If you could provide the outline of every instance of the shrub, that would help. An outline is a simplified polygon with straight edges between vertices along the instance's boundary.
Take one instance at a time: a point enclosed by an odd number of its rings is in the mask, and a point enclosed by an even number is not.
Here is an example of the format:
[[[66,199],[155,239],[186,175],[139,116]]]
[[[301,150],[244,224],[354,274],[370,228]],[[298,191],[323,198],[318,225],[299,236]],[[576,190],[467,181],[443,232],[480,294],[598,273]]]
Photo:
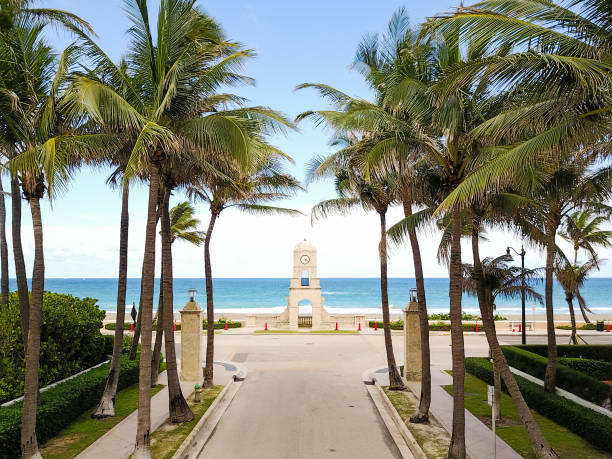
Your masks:
[[[116,323],[114,322],[109,322],[104,325],[104,329],[114,331],[116,328]],[[124,330],[126,331],[130,331],[132,322],[124,322]],[[154,321],[152,325],[152,330],[155,331],[157,330],[157,321]],[[181,326],[180,322],[176,322],[176,329],[177,331],[181,330]]]
[[[36,428],[38,441],[41,445],[57,434],[82,413],[96,406],[104,390],[109,370],[109,363],[85,373],[41,393],[37,413],[37,424]],[[6,407],[0,407],[0,458],[17,458],[20,454],[20,437],[22,406],[22,401]],[[118,390],[121,390],[137,382],[139,374],[139,362],[124,356],[122,359]]]
[[[242,324],[241,322],[237,321],[232,321],[224,318],[220,318],[220,319],[214,322],[214,329],[223,329],[225,328],[225,324],[227,321],[228,328],[241,328]],[[207,319],[203,319],[203,330],[207,329]]]
[[[601,406],[605,403],[609,403],[612,393],[612,387],[579,371],[577,371],[569,367],[559,364],[556,371],[556,380],[558,387],[562,388],[584,399]],[[512,346],[502,346],[503,353],[505,355],[509,365],[542,380],[544,379],[547,361],[546,357]]]
[[[594,445],[608,451],[612,440],[612,419],[600,413],[595,412],[562,397],[545,391],[542,387],[523,378],[515,375],[515,379],[524,398],[529,407],[587,440]],[[493,386],[493,374],[492,365],[488,359],[471,357],[465,360],[468,372]],[[502,383],[503,390],[507,392],[504,384]]]
[[[390,328],[393,330],[403,330],[404,328],[404,324],[403,320],[399,319],[399,320],[390,322]],[[371,328],[375,328],[375,322],[377,323],[377,327],[382,329],[383,325],[383,321],[369,321],[369,327]]]
[[[439,322],[434,324],[430,324],[429,327],[430,331],[451,331],[451,324],[449,323]],[[475,332],[476,330],[476,324],[471,323],[467,324],[462,324],[464,331]],[[479,331],[484,331],[483,324],[478,323]]]
[[[450,313],[435,313],[428,316],[429,320],[450,320]],[[480,316],[467,313],[462,313],[462,320],[474,321],[481,320]]]
[[[82,299],[63,294],[44,292],[41,331],[41,340],[39,382],[41,387],[57,381],[97,364],[106,359],[108,352],[108,343],[100,332],[105,312],[99,309],[95,299],[87,298]],[[17,293],[12,293],[9,298],[9,304],[0,308],[0,403],[22,396],[25,370],[25,357],[21,335],[20,316]]]
[[[612,361],[612,345],[606,344],[602,345],[557,345],[558,357],[579,358],[583,358],[595,360]],[[544,356],[547,356],[547,345],[519,345],[515,347]]]
[[[591,323],[586,323],[581,326],[576,328],[578,329],[576,330],[596,330],[596,325]],[[570,330],[572,329],[571,325],[559,325],[555,327],[557,329]]]
[[[605,380],[612,380],[612,362],[606,362],[597,360],[562,357],[558,360],[560,364],[581,372],[586,374],[598,380],[604,381]]]

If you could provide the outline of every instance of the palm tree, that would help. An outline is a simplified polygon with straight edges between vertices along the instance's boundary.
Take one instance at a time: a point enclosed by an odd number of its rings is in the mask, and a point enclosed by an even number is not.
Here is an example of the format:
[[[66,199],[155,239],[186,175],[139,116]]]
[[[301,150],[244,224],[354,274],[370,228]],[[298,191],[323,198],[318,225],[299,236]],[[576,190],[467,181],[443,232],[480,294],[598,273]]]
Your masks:
[[[594,259],[597,255],[595,249],[596,246],[607,248],[612,246],[611,237],[612,239],[612,231],[603,230],[599,227],[608,221],[610,215],[596,215],[592,210],[585,210],[583,211],[577,211],[571,214],[566,218],[564,227],[559,234],[564,240],[572,244],[574,251],[574,259],[573,264],[576,265],[578,261],[578,253],[580,249],[585,249]]]
[[[546,175],[529,197],[528,205],[522,207],[514,219],[518,228],[537,245],[546,250],[545,285],[545,300],[547,319],[548,349],[548,359],[545,377],[545,389],[553,392],[555,387],[557,354],[554,322],[553,299],[554,262],[558,254],[556,236],[563,220],[577,209],[600,209],[612,190],[612,169],[608,167],[593,169],[596,156],[586,157],[581,151],[572,157],[550,162],[546,171]]]
[[[29,316],[22,422],[22,453],[24,457],[40,457],[36,436],[36,409],[38,397],[38,372],[40,349],[40,332],[44,283],[44,261],[42,219],[40,209],[40,201],[46,193],[50,199],[67,184],[75,167],[79,165],[83,156],[92,157],[102,152],[112,139],[108,136],[97,134],[77,133],[75,127],[59,109],[60,96],[65,86],[66,77],[75,59],[75,47],[67,47],[57,62],[50,48],[41,37],[43,28],[40,24],[29,27],[15,27],[0,36],[2,60],[14,75],[27,73],[29,77],[28,84],[12,88],[3,87],[2,92],[18,99],[19,103],[6,110],[2,107],[2,116],[6,123],[20,128],[12,130],[16,150],[21,152],[9,161],[9,168],[20,184],[23,195],[29,204],[33,222],[35,246]]]
[[[222,211],[229,208],[234,208],[248,213],[300,215],[299,211],[265,204],[287,198],[301,188],[298,181],[293,176],[282,173],[282,161],[291,159],[279,150],[267,145],[261,138],[253,137],[251,145],[251,155],[257,158],[246,171],[230,158],[219,158],[212,162],[218,172],[204,175],[201,181],[188,189],[188,194],[192,199],[202,201],[208,204],[211,213],[204,241],[205,280],[207,305],[207,344],[203,387],[212,387],[214,374],[214,305],[212,267],[210,252],[211,239],[215,225]]]
[[[107,56],[89,39],[83,46],[84,51],[98,63],[97,67],[117,76],[123,91],[117,92],[113,87],[84,75],[74,79],[69,99],[74,110],[84,110],[93,120],[115,132],[127,133],[136,139],[125,169],[124,180],[129,180],[137,174],[148,175],[149,191],[141,299],[141,348],[139,405],[135,457],[150,457],[150,398],[152,313],[156,230],[161,169],[165,161],[176,156],[231,153],[245,168],[249,162],[247,142],[252,130],[273,129],[283,122],[274,112],[260,107],[224,110],[224,105],[241,103],[241,98],[216,92],[221,85],[252,81],[236,72],[244,60],[254,54],[226,40],[218,24],[187,0],[161,0],[156,34],[151,31],[147,2],[143,0],[129,0],[125,8],[132,25],[130,29],[130,52],[126,59],[130,78],[124,78]]]
[[[169,241],[172,245],[177,239],[182,240],[199,247],[202,243],[204,239],[204,232],[196,230],[200,224],[200,220],[194,217],[195,210],[188,201],[184,201],[169,209]],[[164,331],[164,315],[163,288],[160,288],[160,299],[158,304],[157,317],[157,329],[154,348],[151,382],[152,386],[156,384],[160,360],[162,339]],[[163,266],[160,281],[160,286],[164,286],[163,277]]]
[[[555,275],[561,286],[565,292],[565,298],[569,309],[571,322],[572,332],[570,340],[573,344],[578,344],[577,340],[576,323],[573,302],[576,297],[585,318],[588,320],[584,311],[588,309],[585,301],[580,292],[580,289],[592,270],[599,269],[599,264],[602,260],[595,257],[587,261],[580,265],[569,263],[565,257],[559,256],[555,263],[554,270]]]
[[[310,180],[329,176],[333,177],[338,198],[331,199],[319,202],[312,208],[312,219],[325,218],[332,213],[346,214],[356,207],[361,207],[367,211],[375,211],[378,215],[380,223],[380,239],[378,247],[380,267],[381,302],[386,355],[390,386],[390,390],[404,390],[405,386],[401,377],[396,363],[391,336],[388,291],[387,263],[388,259],[387,248],[387,227],[386,218],[389,207],[397,203],[399,194],[399,180],[397,175],[385,171],[372,169],[368,180],[360,166],[364,159],[363,155],[366,150],[359,138],[353,135],[342,138],[338,138],[331,144],[342,146],[342,149],[326,158],[315,158],[310,165]],[[300,116],[300,120],[315,113],[311,112]]]
[[[1,292],[0,299],[0,304],[8,304],[9,299],[9,277],[8,254],[8,246],[6,236],[6,217],[5,198],[2,184],[2,180],[0,177],[0,288]]]
[[[26,27],[44,27],[50,24],[57,25],[78,35],[94,34],[93,30],[89,24],[78,16],[64,10],[45,8],[31,8],[32,0],[5,0],[0,3],[0,33],[3,37],[0,46],[4,47],[3,52],[9,52],[15,60],[25,62],[23,50],[15,47],[13,29],[20,29]],[[2,111],[11,112],[15,101],[20,99],[24,91],[28,91],[27,81],[24,77],[25,73],[14,72],[15,68],[4,64],[0,70],[0,80],[7,91],[0,95],[0,129],[5,157],[9,160],[26,149],[20,143],[19,126],[11,116],[2,118]],[[29,318],[29,298],[27,278],[21,238],[21,193],[19,181],[16,177],[11,176],[11,217],[13,254],[20,310],[20,320],[24,349],[27,350],[27,338]]]

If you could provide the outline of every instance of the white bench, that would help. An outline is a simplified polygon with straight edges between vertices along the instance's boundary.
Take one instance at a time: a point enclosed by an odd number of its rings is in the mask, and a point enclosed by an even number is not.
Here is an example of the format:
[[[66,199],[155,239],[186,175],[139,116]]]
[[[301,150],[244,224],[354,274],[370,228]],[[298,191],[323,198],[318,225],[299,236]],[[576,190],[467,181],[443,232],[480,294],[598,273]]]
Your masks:
[[[510,330],[514,329],[518,331],[519,325],[522,325],[522,321],[508,321],[508,326]],[[536,328],[534,322],[525,321],[525,327],[526,331],[528,330],[532,331]]]

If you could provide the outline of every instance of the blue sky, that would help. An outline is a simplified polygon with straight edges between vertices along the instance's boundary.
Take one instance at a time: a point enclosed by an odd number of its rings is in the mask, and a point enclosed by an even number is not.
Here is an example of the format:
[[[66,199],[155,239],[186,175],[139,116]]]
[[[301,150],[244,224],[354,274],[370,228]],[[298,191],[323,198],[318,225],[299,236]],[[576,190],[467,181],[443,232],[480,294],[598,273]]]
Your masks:
[[[232,90],[257,105],[266,105],[283,112],[292,118],[304,110],[327,107],[313,91],[293,91],[297,84],[307,82],[322,82],[338,88],[352,95],[367,98],[371,95],[361,76],[349,68],[358,42],[367,33],[383,32],[392,13],[404,5],[414,23],[437,13],[449,10],[454,3],[444,0],[405,3],[398,1],[248,1],[229,1],[199,1],[198,5],[221,23],[228,37],[257,52],[257,56],[246,65],[245,73],[256,79],[256,85]],[[350,217],[335,217],[311,225],[309,217],[299,218],[245,216],[229,211],[222,217],[213,237],[213,273],[220,277],[284,277],[289,276],[292,246],[306,236],[319,247],[319,273],[321,277],[373,277],[378,275],[377,250],[377,216],[358,212]],[[77,176],[67,192],[55,200],[52,209],[45,203],[44,214],[46,265],[48,277],[116,277],[120,194],[104,184],[108,171],[83,170]],[[123,13],[121,0],[94,1],[46,0],[39,5],[69,10],[90,22],[97,32],[99,45],[114,59],[120,59],[126,48],[128,22]],[[297,132],[272,138],[272,142],[293,157],[297,163],[289,170],[303,180],[306,163],[312,156],[329,152],[329,133],[323,129],[304,122]],[[138,278],[141,268],[146,200],[146,189],[136,186],[130,194],[130,224],[129,276]],[[203,271],[202,249],[176,243],[175,248],[175,276],[180,277],[200,277]],[[329,184],[316,184],[284,204],[307,212],[319,200],[333,197],[333,190]],[[436,234],[423,235],[425,272],[426,276],[446,276],[446,268],[435,263]],[[393,248],[390,262],[390,275],[398,277],[413,276],[409,252],[405,248]],[[495,233],[495,240],[483,245],[484,254],[500,254],[508,243],[520,246],[520,242],[505,233]],[[24,245],[29,271],[33,250],[29,212],[24,208]],[[53,30],[48,34],[58,49],[70,42],[70,35]],[[542,256],[533,250],[527,256],[528,265],[542,265]],[[208,217],[205,206],[198,206],[198,216],[205,223]],[[401,216],[400,209],[393,209],[388,220],[395,223]],[[173,198],[173,204],[184,198],[179,194]],[[155,10],[156,1],[149,1],[151,10]]]

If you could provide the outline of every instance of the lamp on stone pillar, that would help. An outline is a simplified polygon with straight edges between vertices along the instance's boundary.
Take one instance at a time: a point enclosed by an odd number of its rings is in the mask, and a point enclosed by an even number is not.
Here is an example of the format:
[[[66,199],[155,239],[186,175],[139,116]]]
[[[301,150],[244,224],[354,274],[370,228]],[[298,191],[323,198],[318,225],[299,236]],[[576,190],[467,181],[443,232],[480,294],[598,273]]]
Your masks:
[[[417,293],[416,289],[412,288],[409,293],[410,302],[404,310],[404,325],[405,351],[404,374],[405,379],[409,381],[421,381],[421,344],[420,331],[419,308]]]
[[[188,290],[189,296],[189,300],[180,312],[181,318],[181,368],[180,379],[184,381],[198,381],[202,378],[201,349],[202,327],[202,311],[196,301],[196,289],[193,288]]]

